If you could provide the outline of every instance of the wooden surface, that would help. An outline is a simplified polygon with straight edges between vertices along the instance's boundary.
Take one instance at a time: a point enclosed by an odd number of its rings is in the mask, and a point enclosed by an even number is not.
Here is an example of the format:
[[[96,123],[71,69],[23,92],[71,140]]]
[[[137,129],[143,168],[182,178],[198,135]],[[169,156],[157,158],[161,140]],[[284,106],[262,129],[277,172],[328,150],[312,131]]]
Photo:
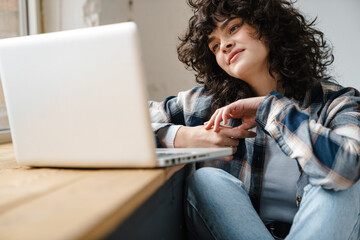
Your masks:
[[[122,222],[160,187],[181,166],[161,169],[136,170],[126,169],[91,170],[44,168],[33,168],[20,166],[15,162],[12,144],[2,144],[0,148],[0,239],[97,239],[103,237]]]

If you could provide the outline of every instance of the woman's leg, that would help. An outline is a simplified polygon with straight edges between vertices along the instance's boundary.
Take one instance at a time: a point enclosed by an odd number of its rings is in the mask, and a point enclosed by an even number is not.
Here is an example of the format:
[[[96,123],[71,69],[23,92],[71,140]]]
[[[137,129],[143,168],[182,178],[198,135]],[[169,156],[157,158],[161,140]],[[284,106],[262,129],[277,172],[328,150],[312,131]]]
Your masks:
[[[346,240],[360,240],[360,179],[354,186],[342,191],[338,191],[326,190],[319,186],[307,185],[304,190],[305,190],[304,196],[298,211],[295,217],[289,234],[286,239],[293,240],[301,239],[302,240],[310,239],[325,240],[333,239]]]
[[[255,239],[260,239],[264,240],[273,238],[263,223],[253,207],[243,183],[238,179],[224,171],[219,169],[206,167],[199,169],[188,179],[185,202],[185,214],[186,222],[190,239],[244,239],[248,240]]]

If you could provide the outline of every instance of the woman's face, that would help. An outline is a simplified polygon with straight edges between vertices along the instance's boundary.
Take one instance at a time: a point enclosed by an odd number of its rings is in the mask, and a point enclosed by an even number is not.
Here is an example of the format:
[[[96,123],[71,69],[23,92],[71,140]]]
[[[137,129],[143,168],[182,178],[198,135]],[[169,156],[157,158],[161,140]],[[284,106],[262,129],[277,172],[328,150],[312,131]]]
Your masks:
[[[209,36],[208,46],[215,55],[218,65],[231,76],[241,79],[252,85],[250,81],[261,72],[268,72],[268,59],[269,49],[264,43],[253,35],[255,29],[249,25],[243,22],[241,18],[229,18],[224,21],[217,23],[217,27]]]

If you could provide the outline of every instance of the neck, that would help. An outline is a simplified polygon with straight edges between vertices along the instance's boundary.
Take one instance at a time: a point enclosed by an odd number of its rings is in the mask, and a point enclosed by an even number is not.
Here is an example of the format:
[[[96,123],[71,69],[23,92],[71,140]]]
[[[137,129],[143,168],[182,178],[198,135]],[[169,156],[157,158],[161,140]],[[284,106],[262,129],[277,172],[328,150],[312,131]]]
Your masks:
[[[256,96],[266,96],[270,92],[274,90],[279,91],[278,83],[277,78],[275,73],[273,78],[268,71],[265,72],[258,72],[247,79],[245,81],[249,84]]]

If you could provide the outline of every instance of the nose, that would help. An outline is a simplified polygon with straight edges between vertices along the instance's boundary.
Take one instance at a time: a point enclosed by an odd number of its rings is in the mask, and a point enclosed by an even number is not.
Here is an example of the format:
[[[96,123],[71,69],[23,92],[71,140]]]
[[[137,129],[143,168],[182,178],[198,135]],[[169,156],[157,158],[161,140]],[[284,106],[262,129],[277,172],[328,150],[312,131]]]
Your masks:
[[[228,51],[232,51],[231,50],[234,45],[234,43],[230,41],[224,41],[224,43],[222,45],[222,49],[221,49],[223,53],[227,53]]]

